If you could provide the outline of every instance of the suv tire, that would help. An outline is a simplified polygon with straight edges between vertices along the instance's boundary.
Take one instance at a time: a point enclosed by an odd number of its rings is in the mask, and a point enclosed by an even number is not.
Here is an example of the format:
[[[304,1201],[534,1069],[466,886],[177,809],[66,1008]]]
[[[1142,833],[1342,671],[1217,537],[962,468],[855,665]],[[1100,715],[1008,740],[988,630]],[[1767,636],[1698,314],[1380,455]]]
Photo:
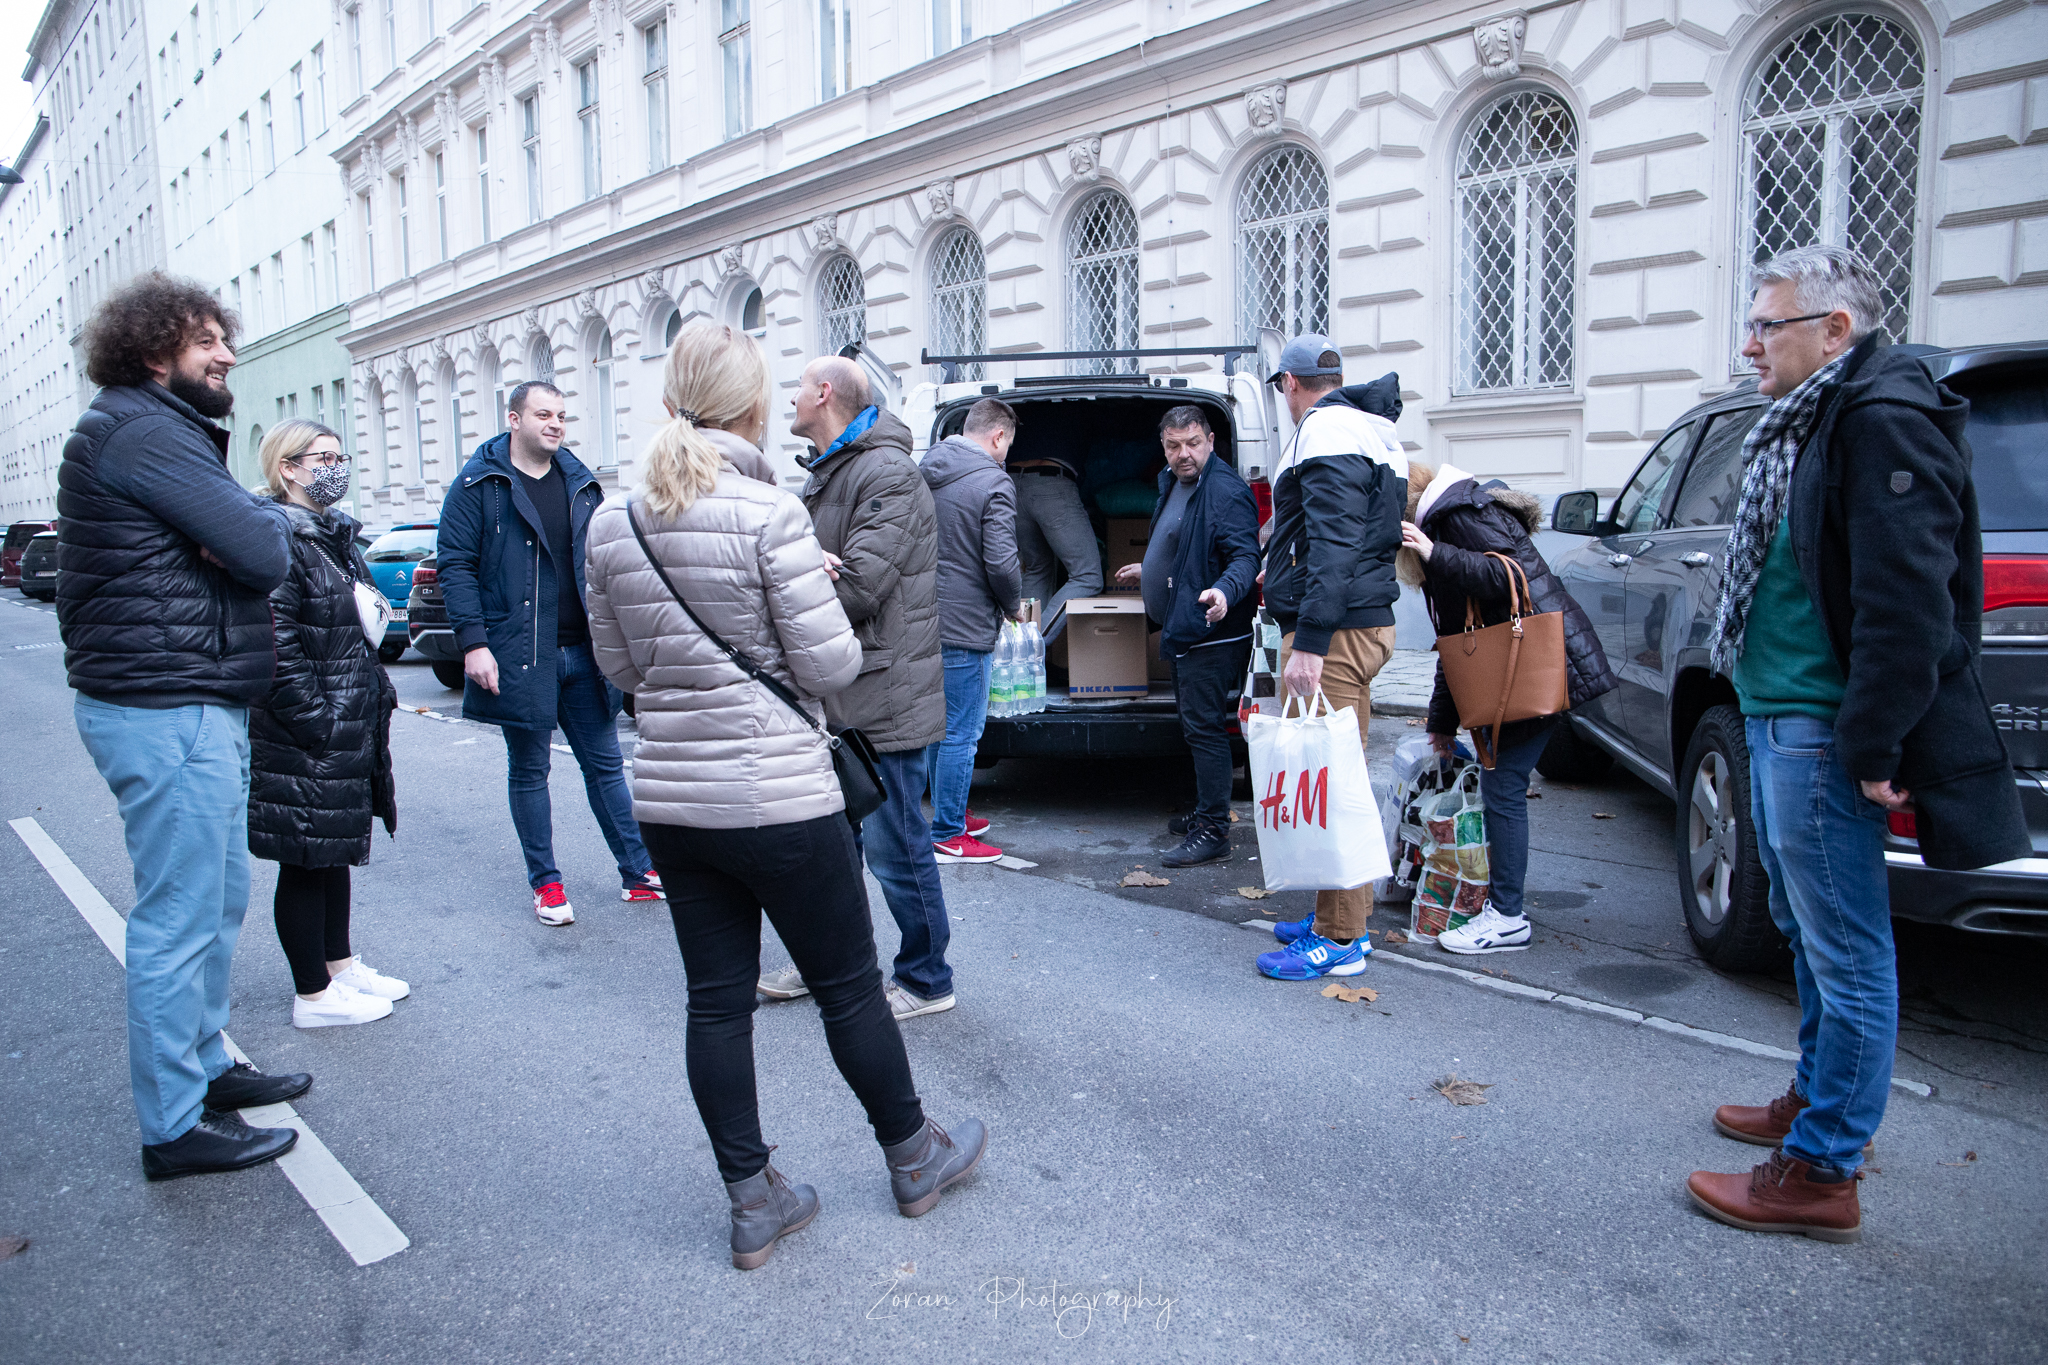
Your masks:
[[[388,642],[379,646],[378,655],[380,662],[388,665],[397,661],[405,652],[408,646],[406,642]]]
[[[1612,766],[1613,759],[1610,753],[1577,733],[1569,717],[1565,715],[1553,728],[1545,749],[1535,765],[1545,778],[1565,782],[1589,782],[1604,776]]]
[[[1677,875],[1686,928],[1702,959],[1718,969],[1731,972],[1760,972],[1775,964],[1788,945],[1769,915],[1769,883],[1759,856],[1750,811],[1750,773],[1743,718],[1735,706],[1721,705],[1706,710],[1694,732],[1680,771],[1675,829]]]
[[[464,690],[465,680],[465,672],[462,663],[451,661],[435,661],[432,665],[432,671],[435,678],[444,688],[459,691]]]

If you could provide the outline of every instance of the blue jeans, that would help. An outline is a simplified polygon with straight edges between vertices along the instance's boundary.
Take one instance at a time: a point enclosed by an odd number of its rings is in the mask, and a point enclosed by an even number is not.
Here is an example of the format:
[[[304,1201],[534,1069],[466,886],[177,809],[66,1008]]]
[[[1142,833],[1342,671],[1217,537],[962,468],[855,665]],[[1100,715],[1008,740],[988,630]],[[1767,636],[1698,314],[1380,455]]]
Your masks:
[[[616,862],[624,884],[630,885],[653,867],[633,815],[631,793],[624,776],[613,711],[589,644],[559,648],[557,724],[567,739],[583,775],[589,804]],[[511,812],[533,889],[561,879],[553,858],[550,783],[552,728],[502,728],[509,757],[508,794]]]
[[[1789,715],[1745,720],[1750,760],[1752,817],[1763,864],[1770,881],[1770,913],[1790,942],[1801,1009],[1796,1088],[1811,1104],[1797,1116],[1783,1145],[1788,1154],[1844,1177],[1854,1173],[1886,1110],[1897,1035],[1898,994],[1883,842],[1884,809],[1867,799],[1834,757],[1832,725],[1812,717]]]
[[[125,931],[128,1036],[131,1083],[144,1146],[178,1139],[199,1121],[207,1084],[232,1066],[221,1037],[229,1013],[228,975],[250,895],[247,823],[250,771],[247,709],[195,704],[165,710],[113,705],[78,695],[73,709],[81,739],[118,803],[137,894]]]
[[[901,946],[894,963],[894,979],[914,993],[930,999],[952,992],[952,971],[944,956],[950,941],[950,926],[934,853],[932,829],[924,813],[923,800],[928,748],[880,754],[878,766],[887,791],[887,801],[860,824],[855,841],[884,893],[885,900],[901,932]]]
[[[931,839],[942,843],[963,833],[974,759],[985,725],[991,674],[992,653],[942,645],[947,722],[944,741],[927,749],[926,778],[932,797]]]
[[[1511,918],[1523,915],[1528,853],[1529,823],[1527,793],[1530,774],[1550,738],[1552,725],[1544,725],[1535,735],[1496,752],[1496,766],[1492,771],[1481,770],[1480,782],[1488,850],[1490,883],[1488,897],[1497,913]]]

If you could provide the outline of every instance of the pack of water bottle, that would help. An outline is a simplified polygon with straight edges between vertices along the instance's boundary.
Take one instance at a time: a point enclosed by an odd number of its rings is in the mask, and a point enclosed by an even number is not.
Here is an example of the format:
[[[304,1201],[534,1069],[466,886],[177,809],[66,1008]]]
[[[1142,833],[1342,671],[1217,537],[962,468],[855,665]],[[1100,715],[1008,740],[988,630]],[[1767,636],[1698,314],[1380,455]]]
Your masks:
[[[991,659],[991,680],[988,713],[991,717],[1013,716],[1043,711],[1046,706],[1045,645],[1032,611],[1021,621],[1004,621]]]

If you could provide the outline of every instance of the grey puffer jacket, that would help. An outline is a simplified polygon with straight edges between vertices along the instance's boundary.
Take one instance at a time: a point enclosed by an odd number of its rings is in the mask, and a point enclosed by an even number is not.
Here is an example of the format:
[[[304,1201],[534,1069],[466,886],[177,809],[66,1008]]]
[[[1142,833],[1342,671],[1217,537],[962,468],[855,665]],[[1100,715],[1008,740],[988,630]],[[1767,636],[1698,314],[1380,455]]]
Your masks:
[[[950,437],[927,450],[919,469],[933,495],[939,535],[937,591],[941,642],[944,646],[983,652],[994,650],[1002,617],[1018,612],[1022,579],[1015,534],[1014,480],[976,443],[963,437]]]
[[[616,686],[635,695],[640,738],[632,779],[635,817],[642,822],[704,828],[757,828],[821,818],[845,809],[826,739],[780,699],[733,664],[694,625],[649,564],[628,521],[628,499],[669,579],[710,627],[771,676],[807,700],[845,689],[859,671],[862,654],[834,590],[807,514],[797,498],[728,468],[711,491],[676,518],[657,517],[635,494],[611,496],[593,517],[588,534],[586,606],[597,664]]]
[[[822,549],[843,559],[835,589],[863,652],[858,679],[826,703],[833,728],[859,727],[882,753],[923,749],[945,737],[946,720],[937,597],[937,524],[932,494],[911,458],[911,432],[897,416],[883,409],[870,429],[828,458],[803,460],[811,475],[802,494]]]

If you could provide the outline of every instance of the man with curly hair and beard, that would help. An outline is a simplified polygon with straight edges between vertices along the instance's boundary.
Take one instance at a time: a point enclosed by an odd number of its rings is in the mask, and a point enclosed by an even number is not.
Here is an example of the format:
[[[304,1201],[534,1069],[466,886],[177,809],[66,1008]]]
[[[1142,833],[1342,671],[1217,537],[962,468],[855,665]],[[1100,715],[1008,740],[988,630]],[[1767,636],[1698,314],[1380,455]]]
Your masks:
[[[229,434],[215,422],[234,406],[226,384],[237,320],[202,285],[151,271],[107,297],[86,326],[87,373],[101,387],[66,444],[59,476],[58,612],[80,736],[118,802],[137,894],[125,931],[130,1076],[141,1130],[143,1172],[152,1180],[246,1167],[280,1156],[296,1141],[294,1129],[249,1128],[234,1111],[293,1098],[311,1085],[310,1075],[266,1076],[229,1058],[224,1042],[230,964],[248,901],[249,707],[269,693],[274,658],[269,594],[289,572],[289,523],[281,506],[242,490],[225,465]]]

